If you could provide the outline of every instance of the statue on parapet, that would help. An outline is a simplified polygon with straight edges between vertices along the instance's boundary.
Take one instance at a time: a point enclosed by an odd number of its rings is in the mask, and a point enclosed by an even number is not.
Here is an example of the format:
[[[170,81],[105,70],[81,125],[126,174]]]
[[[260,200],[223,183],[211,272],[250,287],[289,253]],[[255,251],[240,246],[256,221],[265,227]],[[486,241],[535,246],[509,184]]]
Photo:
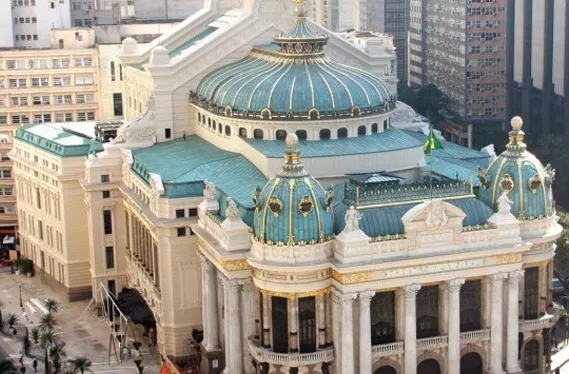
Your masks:
[[[359,229],[359,222],[362,218],[362,214],[356,210],[353,204],[345,214],[345,227],[343,231],[348,233],[351,232],[358,231]]]
[[[498,206],[498,213],[502,215],[510,215],[511,213],[511,207],[513,203],[510,199],[509,200],[508,194],[505,190],[497,200]]]
[[[230,197],[228,197],[227,202],[226,217],[231,221],[237,221],[241,220],[241,218],[239,210],[234,200]]]
[[[208,180],[204,180],[204,183],[205,187],[203,191],[203,195],[206,200],[217,200],[217,191],[215,186],[214,183]]]

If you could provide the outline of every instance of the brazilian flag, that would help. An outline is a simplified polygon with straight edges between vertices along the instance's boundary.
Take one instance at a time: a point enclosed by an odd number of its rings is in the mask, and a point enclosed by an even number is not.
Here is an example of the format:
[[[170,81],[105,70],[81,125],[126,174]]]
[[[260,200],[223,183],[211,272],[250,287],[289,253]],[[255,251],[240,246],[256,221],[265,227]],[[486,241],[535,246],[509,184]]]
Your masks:
[[[430,153],[434,150],[443,149],[443,147],[439,139],[438,139],[434,133],[432,127],[429,132],[429,134],[424,145],[424,152],[426,153]]]

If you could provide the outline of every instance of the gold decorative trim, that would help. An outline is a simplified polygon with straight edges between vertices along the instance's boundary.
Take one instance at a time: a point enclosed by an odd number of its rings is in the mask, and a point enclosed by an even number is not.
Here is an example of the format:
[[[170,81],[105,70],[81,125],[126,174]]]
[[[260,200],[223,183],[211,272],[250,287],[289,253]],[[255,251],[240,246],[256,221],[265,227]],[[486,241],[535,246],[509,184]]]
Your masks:
[[[314,209],[314,203],[311,198],[307,195],[305,195],[300,201],[298,205],[298,209],[301,214],[305,217],[307,217]]]
[[[319,296],[323,296],[329,294],[331,291],[330,287],[319,290],[295,293],[279,292],[261,289],[260,288],[260,292],[264,295],[268,296],[281,297],[289,299],[295,299],[304,297]]]
[[[250,269],[251,267],[247,261],[247,260],[243,259],[237,260],[232,260],[220,259],[220,263],[225,269],[230,271],[245,270]]]
[[[520,262],[522,259],[522,254],[518,253],[517,254],[513,254],[501,255],[496,257],[496,263],[500,264],[516,262]]]
[[[336,280],[343,284],[356,283],[367,281],[372,278],[372,273],[370,272],[348,273],[344,274],[334,270],[332,272],[332,277]]]
[[[536,194],[541,184],[541,180],[537,174],[536,174],[528,180],[528,186],[530,190],[533,194]]]
[[[361,210],[374,208],[381,207],[386,207],[404,205],[416,203],[421,203],[425,202],[425,199],[418,199],[416,200],[409,200],[397,202],[389,203],[376,204],[366,205],[356,205],[356,210]],[[470,198],[475,197],[475,194],[465,194],[467,195],[462,195],[446,197],[440,198],[444,201],[452,200]],[[358,201],[359,199],[359,191],[358,193]],[[355,203],[358,204],[359,202]]]

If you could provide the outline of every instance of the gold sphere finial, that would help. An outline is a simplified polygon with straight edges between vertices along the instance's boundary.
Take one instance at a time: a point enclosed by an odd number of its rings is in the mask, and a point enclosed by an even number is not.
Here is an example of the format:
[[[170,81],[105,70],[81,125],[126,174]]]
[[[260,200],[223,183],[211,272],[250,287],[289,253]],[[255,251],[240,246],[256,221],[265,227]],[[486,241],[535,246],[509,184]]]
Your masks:
[[[511,119],[511,124],[512,130],[516,131],[520,131],[523,125],[523,121],[521,117],[520,116],[516,116]]]

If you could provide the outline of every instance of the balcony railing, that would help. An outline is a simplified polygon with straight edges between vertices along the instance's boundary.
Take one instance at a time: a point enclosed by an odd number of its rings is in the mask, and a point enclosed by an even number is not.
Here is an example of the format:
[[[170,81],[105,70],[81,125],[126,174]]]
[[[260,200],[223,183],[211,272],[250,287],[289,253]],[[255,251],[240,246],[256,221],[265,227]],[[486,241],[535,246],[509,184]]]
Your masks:
[[[403,353],[404,347],[404,342],[395,342],[391,343],[383,344],[372,346],[372,356],[375,358],[397,354]]]
[[[314,365],[325,362],[331,362],[334,358],[334,354],[333,347],[318,350],[312,353],[279,353],[268,350],[259,345],[259,342],[254,340],[249,340],[249,350],[252,356],[257,360],[261,362],[266,362],[275,365],[282,365],[292,367],[297,367],[301,366]]]
[[[419,350],[434,349],[445,347],[448,345],[448,336],[444,335],[446,336],[438,336],[419,339],[417,341],[417,347]]]
[[[483,330],[479,330],[464,332],[460,334],[461,343],[475,342],[482,341],[486,341],[490,339],[490,331],[489,329],[485,329]]]
[[[529,320],[524,320],[520,321],[520,331],[540,330],[545,328],[549,328],[552,323],[552,319],[555,316],[547,314],[542,317],[537,319]]]

